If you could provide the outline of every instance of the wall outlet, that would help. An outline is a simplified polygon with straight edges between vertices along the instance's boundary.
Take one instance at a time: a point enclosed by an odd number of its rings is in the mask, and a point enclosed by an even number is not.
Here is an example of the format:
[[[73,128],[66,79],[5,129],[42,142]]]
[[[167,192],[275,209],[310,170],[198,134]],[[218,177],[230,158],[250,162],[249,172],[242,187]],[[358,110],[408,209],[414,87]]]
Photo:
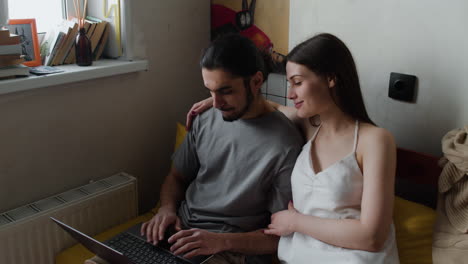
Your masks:
[[[415,89],[416,83],[416,76],[399,73],[392,72],[390,75],[389,88],[388,96],[394,99],[409,102],[414,102]]]

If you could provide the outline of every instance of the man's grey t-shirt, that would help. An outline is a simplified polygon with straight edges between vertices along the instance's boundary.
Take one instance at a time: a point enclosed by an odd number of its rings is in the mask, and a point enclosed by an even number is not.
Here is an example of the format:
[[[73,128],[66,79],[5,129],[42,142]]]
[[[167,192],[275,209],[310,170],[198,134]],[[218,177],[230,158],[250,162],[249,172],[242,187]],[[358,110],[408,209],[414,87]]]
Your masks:
[[[297,157],[301,150],[303,143],[301,135],[292,122],[279,111],[270,112],[253,119],[241,119],[231,122],[223,121],[221,112],[216,109],[211,109],[197,117],[194,121],[191,129],[173,157],[174,168],[190,182],[185,197],[180,206],[178,212],[184,226],[192,228],[198,228],[216,232],[248,232],[267,227],[270,221],[271,214],[286,208],[288,203],[292,198],[291,194],[290,177]]]

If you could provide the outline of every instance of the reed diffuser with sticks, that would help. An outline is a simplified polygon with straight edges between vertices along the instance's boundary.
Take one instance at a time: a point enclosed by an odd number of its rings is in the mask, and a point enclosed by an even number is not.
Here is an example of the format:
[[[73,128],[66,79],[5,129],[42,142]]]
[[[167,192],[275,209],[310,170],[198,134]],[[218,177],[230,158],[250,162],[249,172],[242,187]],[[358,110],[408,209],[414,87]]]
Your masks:
[[[79,33],[76,39],[75,47],[76,57],[76,64],[80,66],[88,66],[92,65],[92,53],[91,42],[89,38],[87,37],[84,25],[86,15],[87,5],[88,0],[84,0],[84,4],[81,0],[73,0],[75,10],[76,14],[75,14],[78,19]]]

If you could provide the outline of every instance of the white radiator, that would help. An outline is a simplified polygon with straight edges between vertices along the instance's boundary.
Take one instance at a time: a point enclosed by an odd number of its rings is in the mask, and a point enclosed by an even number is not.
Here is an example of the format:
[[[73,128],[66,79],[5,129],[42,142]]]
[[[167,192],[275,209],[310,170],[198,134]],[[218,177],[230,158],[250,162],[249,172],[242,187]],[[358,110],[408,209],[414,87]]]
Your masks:
[[[116,225],[123,223],[137,215],[137,186],[135,178],[125,173],[120,173],[115,175],[63,193],[0,214],[0,264],[53,264],[56,254],[76,243],[72,238],[48,218],[52,216],[80,230],[87,234],[94,235]]]

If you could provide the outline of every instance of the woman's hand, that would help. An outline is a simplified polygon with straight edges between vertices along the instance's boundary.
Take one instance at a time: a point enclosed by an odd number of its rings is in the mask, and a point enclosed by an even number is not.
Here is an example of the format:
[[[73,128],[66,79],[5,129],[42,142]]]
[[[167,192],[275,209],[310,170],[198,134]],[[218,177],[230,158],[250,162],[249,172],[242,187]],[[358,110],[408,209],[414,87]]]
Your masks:
[[[276,213],[271,216],[271,223],[268,227],[268,229],[264,230],[264,233],[267,234],[281,236],[286,236],[296,231],[294,229],[294,224],[296,219],[299,215],[299,213],[294,207],[292,202],[289,202],[288,206],[288,210],[284,210]]]
[[[186,129],[187,131],[190,130],[193,120],[198,114],[202,113],[212,107],[213,107],[213,99],[210,97],[194,104],[187,114],[186,125]]]

